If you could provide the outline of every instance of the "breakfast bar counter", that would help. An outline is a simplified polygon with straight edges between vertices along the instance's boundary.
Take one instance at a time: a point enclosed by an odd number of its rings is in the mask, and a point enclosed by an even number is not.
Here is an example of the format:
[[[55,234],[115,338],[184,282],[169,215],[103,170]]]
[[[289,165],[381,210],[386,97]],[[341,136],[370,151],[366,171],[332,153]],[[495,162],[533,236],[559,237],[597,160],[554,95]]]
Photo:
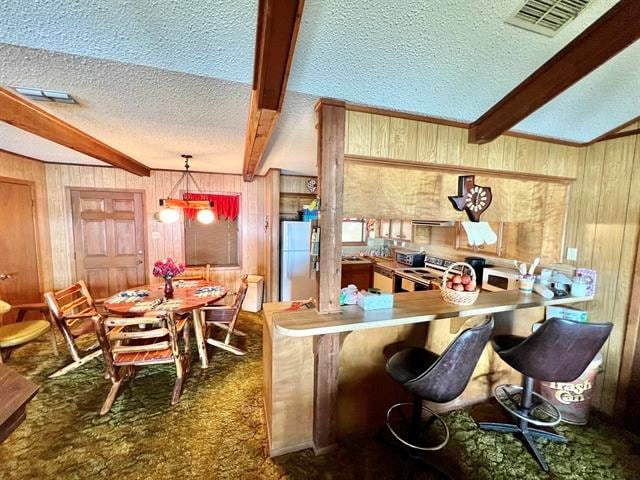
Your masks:
[[[265,378],[264,401],[272,456],[311,447],[317,454],[333,449],[339,437],[374,430],[382,426],[387,407],[404,394],[389,381],[384,368],[387,357],[405,346],[425,346],[434,351],[444,349],[466,321],[473,317],[491,315],[495,318],[495,333],[516,333],[524,335],[531,331],[531,324],[544,318],[544,307],[589,302],[593,297],[569,297],[546,299],[536,294],[523,294],[516,290],[497,292],[482,292],[472,306],[453,305],[442,301],[440,291],[395,293],[393,309],[363,311],[358,305],[343,306],[337,313],[321,314],[314,310],[287,310],[291,303],[265,304],[263,349]],[[493,386],[507,379],[518,383],[517,373],[504,364],[487,345],[467,391],[448,408],[459,408],[491,397]]]
[[[312,310],[278,312],[274,314],[273,321],[277,331],[286,336],[311,336],[349,332],[357,330],[395,326],[432,321],[439,319],[461,318],[482,315],[488,315],[530,308],[573,304],[592,300],[594,297],[565,297],[546,299],[536,294],[524,294],[517,290],[494,292],[482,292],[475,303],[469,306],[454,305],[444,302],[438,290],[401,293],[394,295],[394,307],[389,309],[364,311],[356,305],[342,306],[340,312],[329,314],[321,314]]]

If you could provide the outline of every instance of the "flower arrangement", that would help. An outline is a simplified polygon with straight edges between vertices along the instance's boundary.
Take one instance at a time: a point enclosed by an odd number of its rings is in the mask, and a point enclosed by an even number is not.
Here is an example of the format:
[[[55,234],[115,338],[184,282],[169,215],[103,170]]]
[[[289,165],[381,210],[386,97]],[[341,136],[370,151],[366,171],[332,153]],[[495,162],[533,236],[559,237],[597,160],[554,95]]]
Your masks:
[[[185,271],[185,265],[181,263],[175,263],[172,258],[167,258],[163,260],[159,260],[154,263],[154,267],[152,273],[154,277],[161,277],[166,279],[175,277]]]

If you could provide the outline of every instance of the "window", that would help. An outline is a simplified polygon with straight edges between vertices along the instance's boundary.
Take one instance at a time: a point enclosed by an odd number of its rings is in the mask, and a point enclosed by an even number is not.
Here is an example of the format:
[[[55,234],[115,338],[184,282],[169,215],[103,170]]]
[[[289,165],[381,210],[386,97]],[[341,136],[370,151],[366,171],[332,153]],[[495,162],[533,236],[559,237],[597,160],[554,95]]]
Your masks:
[[[236,220],[218,219],[207,225],[185,218],[185,257],[187,266],[200,266],[209,264],[214,267],[239,267],[239,244],[240,238],[238,230],[239,216]]]
[[[363,219],[343,219],[342,226],[342,244],[366,244],[367,240],[367,222]]]

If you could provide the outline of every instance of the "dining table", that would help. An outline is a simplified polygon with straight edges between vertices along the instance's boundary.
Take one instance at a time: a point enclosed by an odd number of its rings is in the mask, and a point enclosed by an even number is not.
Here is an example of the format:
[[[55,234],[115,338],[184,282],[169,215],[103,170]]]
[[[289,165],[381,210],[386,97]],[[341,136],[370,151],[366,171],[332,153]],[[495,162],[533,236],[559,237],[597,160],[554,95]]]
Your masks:
[[[164,284],[153,284],[136,287],[118,293],[107,299],[104,304],[105,309],[110,313],[122,316],[142,316],[155,310],[162,311],[169,311],[181,315],[190,314],[192,321],[202,368],[209,368],[205,339],[205,313],[202,308],[220,301],[227,295],[228,291],[222,285],[202,280],[178,280],[173,282],[174,290],[172,298],[164,298]]]

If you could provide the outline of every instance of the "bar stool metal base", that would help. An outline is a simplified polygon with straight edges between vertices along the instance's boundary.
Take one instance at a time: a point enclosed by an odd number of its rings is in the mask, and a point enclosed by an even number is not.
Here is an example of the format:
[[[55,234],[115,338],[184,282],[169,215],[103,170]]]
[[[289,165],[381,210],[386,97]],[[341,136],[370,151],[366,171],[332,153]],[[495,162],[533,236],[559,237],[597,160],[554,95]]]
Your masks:
[[[442,418],[426,406],[422,405],[420,400],[420,404],[406,402],[393,405],[387,412],[386,423],[388,429],[395,438],[404,445],[412,449],[423,451],[434,451],[442,449],[447,444],[450,437],[450,433],[448,427]],[[445,432],[445,439],[440,443],[434,446],[420,446],[410,442],[416,441],[419,426],[420,416],[421,412],[426,412],[432,415],[428,423],[429,426],[436,422],[440,423]],[[410,434],[410,439],[403,439],[391,425],[391,414],[395,409],[406,406],[413,406],[413,411],[411,428],[414,434]]]
[[[497,386],[494,390],[494,395],[499,404],[513,416],[528,423],[539,426],[546,427],[553,427],[559,424],[561,420],[561,414],[557,408],[543,397],[534,391],[526,392],[523,386],[507,384]],[[522,403],[527,395],[530,395],[530,404],[535,399],[538,403],[527,408],[523,407]],[[536,416],[536,413],[540,413],[550,419],[546,420]],[[516,398],[516,394],[520,396],[520,401]]]
[[[530,423],[534,425],[552,427],[561,422],[561,415],[557,408],[541,396],[533,391],[533,378],[524,377],[523,386],[505,385],[498,386],[494,391],[496,399],[516,420],[517,424],[483,422],[479,424],[479,428],[486,431],[493,431],[503,433],[512,433],[520,438],[545,472],[549,472],[549,467],[542,453],[534,442],[538,438],[560,443],[568,443],[567,437],[535,428],[529,428]],[[548,416],[551,420],[543,420],[534,416],[541,404],[548,410],[543,410],[544,414]],[[513,394],[520,394],[519,403]],[[538,405],[533,404],[534,397],[538,400]]]

